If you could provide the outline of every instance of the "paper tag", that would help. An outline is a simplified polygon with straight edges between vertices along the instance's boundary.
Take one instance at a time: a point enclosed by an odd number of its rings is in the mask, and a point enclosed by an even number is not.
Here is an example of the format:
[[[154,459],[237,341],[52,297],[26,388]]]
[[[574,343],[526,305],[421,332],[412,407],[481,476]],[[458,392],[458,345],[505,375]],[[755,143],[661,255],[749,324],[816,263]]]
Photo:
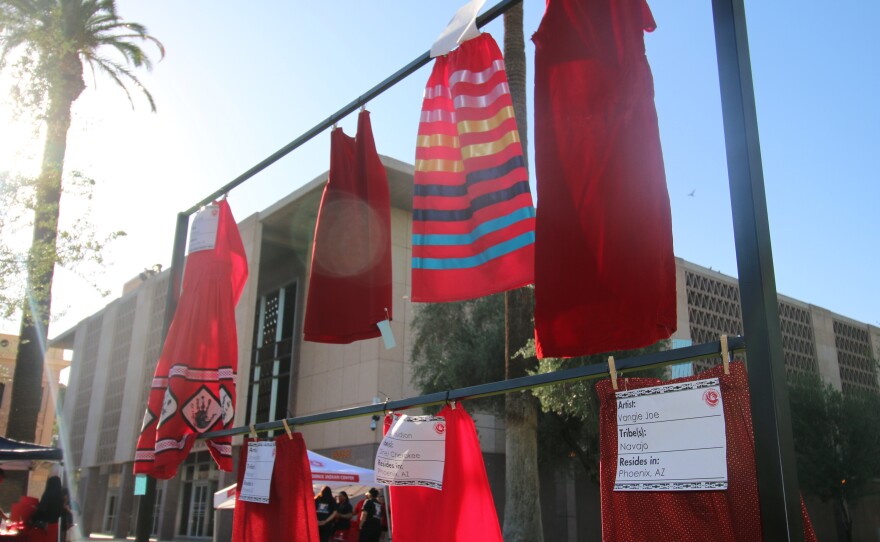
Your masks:
[[[617,456],[614,491],[671,491],[726,490],[728,485],[726,443],[726,430],[719,380],[714,378],[626,391],[616,393],[617,409]]]
[[[485,0],[472,0],[457,11],[447,26],[435,41],[430,50],[430,57],[432,58],[447,54],[458,45],[465,41],[479,36],[480,32],[476,25],[476,18],[480,10],[485,3]]]
[[[146,495],[147,483],[147,479],[146,475],[140,474],[135,476],[134,493],[135,496],[141,496]]]
[[[216,240],[219,221],[219,207],[216,205],[208,205],[197,213],[193,220],[192,226],[190,232],[189,253],[206,250],[213,250],[216,244]]]
[[[243,501],[268,504],[276,450],[274,441],[265,441],[263,442],[249,442],[246,468],[240,492],[239,499]]]
[[[446,427],[445,418],[434,416],[414,416],[400,415],[383,439],[378,449],[375,464],[375,478],[378,483],[399,486],[421,486],[441,490],[445,463],[445,441]]]
[[[392,330],[390,326],[390,321],[386,319],[377,323],[377,325],[381,333],[381,336],[384,342],[385,348],[389,350],[394,348],[397,346]]]

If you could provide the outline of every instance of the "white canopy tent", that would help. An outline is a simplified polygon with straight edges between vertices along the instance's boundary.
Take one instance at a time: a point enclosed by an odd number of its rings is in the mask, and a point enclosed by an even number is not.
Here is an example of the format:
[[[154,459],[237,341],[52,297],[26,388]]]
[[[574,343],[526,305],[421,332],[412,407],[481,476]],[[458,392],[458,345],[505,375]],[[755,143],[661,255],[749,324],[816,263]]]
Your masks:
[[[355,466],[326,457],[309,450],[308,454],[313,482],[312,486],[315,493],[324,485],[331,487],[335,492],[345,491],[351,499],[363,494],[370,488],[377,486],[373,470]],[[214,509],[233,509],[235,505],[235,496],[236,484],[229,486],[214,493]]]

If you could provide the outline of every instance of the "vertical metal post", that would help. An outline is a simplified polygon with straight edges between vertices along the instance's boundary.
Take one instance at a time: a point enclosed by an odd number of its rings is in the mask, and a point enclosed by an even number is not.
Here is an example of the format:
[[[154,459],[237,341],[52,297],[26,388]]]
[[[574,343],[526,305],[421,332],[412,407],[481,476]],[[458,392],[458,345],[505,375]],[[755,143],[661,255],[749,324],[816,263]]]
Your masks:
[[[162,339],[164,345],[176,309],[181,287],[189,222],[189,215],[185,213],[178,213],[170,272],[170,276],[163,321],[163,330]],[[149,476],[147,478],[146,491],[139,501],[136,531],[136,542],[149,542],[154,516],[154,505],[156,497],[156,479]]]
[[[803,530],[778,310],[778,305],[766,202],[743,0],[713,0],[713,12],[733,218],[743,322],[745,331],[760,506],[765,540],[803,540]]]

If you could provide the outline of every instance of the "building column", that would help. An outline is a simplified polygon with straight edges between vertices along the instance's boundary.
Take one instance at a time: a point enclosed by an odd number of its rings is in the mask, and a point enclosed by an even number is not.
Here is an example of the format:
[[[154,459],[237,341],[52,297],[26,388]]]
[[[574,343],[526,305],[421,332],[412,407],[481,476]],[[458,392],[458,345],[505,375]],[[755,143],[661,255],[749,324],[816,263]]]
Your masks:
[[[122,464],[121,480],[117,514],[117,520],[112,534],[116,538],[126,538],[131,530],[132,509],[134,501],[134,476],[131,463]]]

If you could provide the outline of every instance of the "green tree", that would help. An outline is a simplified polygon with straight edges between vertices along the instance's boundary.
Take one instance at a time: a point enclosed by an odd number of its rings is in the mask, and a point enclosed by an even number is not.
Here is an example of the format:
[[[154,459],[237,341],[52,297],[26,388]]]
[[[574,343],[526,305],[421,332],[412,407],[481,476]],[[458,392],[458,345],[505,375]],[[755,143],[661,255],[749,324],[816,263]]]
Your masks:
[[[34,208],[34,186],[31,180],[0,171],[0,319],[10,321],[20,313],[25,296],[27,249],[25,237],[32,231]],[[57,265],[75,274],[103,295],[108,295],[109,291],[100,287],[95,277],[104,262],[104,251],[113,240],[125,235],[124,231],[113,232],[108,235],[101,235],[90,219],[92,209],[91,203],[95,181],[77,172],[65,175],[63,194],[65,206],[74,202],[77,209],[76,218],[71,220],[62,220],[63,225],[59,225],[57,245]],[[56,306],[52,316],[57,316],[58,311]]]
[[[141,92],[155,112],[154,100],[130,68],[151,68],[152,62],[139,44],[149,41],[158,47],[161,56],[165,49],[141,24],[123,21],[118,14],[113,0],[1,0],[0,5],[0,60],[4,65],[16,54],[20,65],[29,65],[34,92],[29,93],[44,96],[45,139],[40,173],[34,184],[34,205],[33,232],[26,263],[26,298],[23,304],[19,345],[13,382],[12,405],[7,436],[22,440],[33,440],[41,397],[44,350],[51,310],[51,291],[58,254],[58,223],[67,137],[71,122],[71,106],[85,88],[83,71],[86,64],[95,72],[105,75],[121,87],[131,101],[130,86]]]
[[[835,504],[835,515],[848,541],[852,538],[852,509],[864,496],[877,493],[880,476],[880,393],[854,390],[843,393],[824,383],[818,375],[791,377],[789,384],[789,398],[792,416],[792,426],[797,456],[798,478],[803,491]]]
[[[428,304],[421,305],[414,319],[413,326],[415,337],[412,354],[413,372],[413,383],[424,393],[433,393],[473,385],[502,380],[504,376],[504,345],[503,294],[499,294],[461,302]],[[475,403],[478,408],[501,414],[502,404],[500,398],[488,398]]]
[[[543,463],[557,464],[569,457],[575,457],[589,478],[597,482],[599,478],[599,401],[595,389],[595,380],[590,379],[537,388],[531,392],[540,400],[542,415],[539,431],[541,446],[541,459]],[[537,368],[530,372],[534,374],[547,373],[589,365],[606,365],[608,356],[613,356],[617,359],[624,359],[662,350],[668,348],[668,341],[661,341],[647,348],[571,358],[546,358],[539,360]],[[653,368],[626,373],[627,377],[663,378],[666,368]],[[532,339],[520,354],[527,356],[534,355],[534,342]]]
[[[506,327],[504,293],[461,302],[422,305],[414,318],[413,382],[424,393],[432,393],[504,379],[505,333],[517,324],[531,330],[531,319],[508,319]],[[478,409],[504,415],[507,424],[511,395],[532,401],[536,406],[534,416],[515,435],[530,431],[539,436],[534,443],[536,456],[528,459],[537,479],[538,457],[543,464],[557,465],[574,455],[591,479],[598,480],[599,449],[598,444],[598,399],[594,390],[595,379],[543,387],[524,392],[474,401]],[[529,367],[528,374],[551,372],[589,364],[605,363],[609,354],[621,359],[666,348],[667,340],[643,349],[566,359],[548,358],[536,361],[534,339],[523,339],[520,348],[512,348],[511,360],[522,367]],[[524,526],[511,519],[508,524],[517,526],[512,530],[505,529],[505,541],[520,536],[524,530],[537,528],[534,523]],[[628,372],[627,376],[661,378],[665,368]],[[510,295],[530,295],[531,288],[514,290]],[[536,484],[523,491],[536,494]],[[511,512],[505,500],[505,520]],[[528,306],[530,299],[514,301]],[[511,431],[506,427],[506,438],[510,439]],[[514,479],[530,480],[531,475]],[[504,453],[511,453],[507,445]]]

